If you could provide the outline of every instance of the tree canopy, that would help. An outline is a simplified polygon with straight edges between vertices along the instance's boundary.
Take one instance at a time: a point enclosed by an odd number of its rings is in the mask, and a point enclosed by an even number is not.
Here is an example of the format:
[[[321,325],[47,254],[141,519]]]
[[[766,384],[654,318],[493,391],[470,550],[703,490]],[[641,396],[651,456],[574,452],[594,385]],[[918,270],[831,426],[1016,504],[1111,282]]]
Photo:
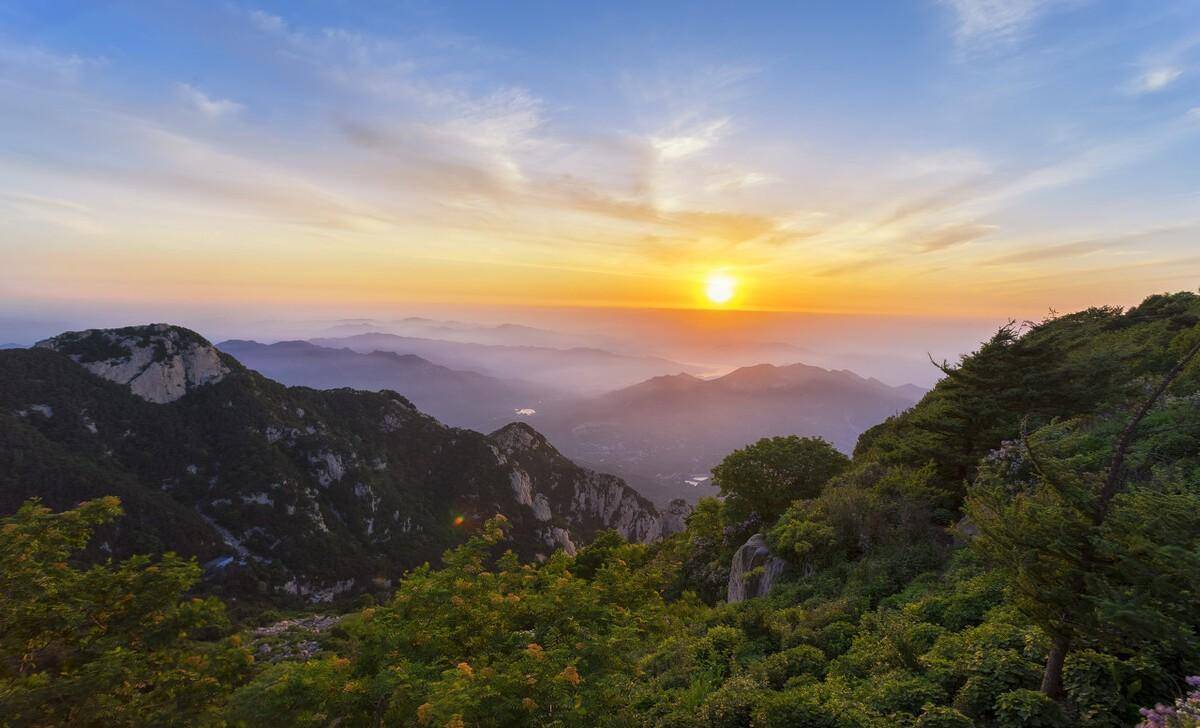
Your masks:
[[[729,454],[713,470],[714,479],[726,504],[727,516],[734,521],[746,519],[756,515],[764,523],[773,523],[794,500],[814,497],[820,493],[822,486],[849,466],[850,460],[822,438],[791,436],[762,438],[753,444]]]

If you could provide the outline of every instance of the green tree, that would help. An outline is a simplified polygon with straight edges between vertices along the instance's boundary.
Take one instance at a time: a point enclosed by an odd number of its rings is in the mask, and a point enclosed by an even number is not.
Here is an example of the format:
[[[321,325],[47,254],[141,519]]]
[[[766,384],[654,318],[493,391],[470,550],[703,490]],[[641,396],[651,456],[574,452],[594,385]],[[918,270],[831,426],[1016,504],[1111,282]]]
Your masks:
[[[168,553],[156,560],[143,556],[81,568],[72,565],[68,559],[86,546],[95,528],[121,515],[118,499],[110,497],[82,503],[75,509],[55,514],[35,502],[25,503],[15,515],[0,519],[0,706],[5,724],[40,726],[200,725],[218,722],[218,710],[226,694],[247,675],[253,660],[234,637],[219,639],[229,628],[222,604],[215,599],[187,598],[186,593],[200,575],[196,564]]]
[[[1178,337],[1176,347],[1183,352],[1175,365],[1156,384],[1114,438],[1110,423],[1079,420],[1040,430],[1041,438],[1028,438],[990,461],[967,499],[966,511],[979,532],[972,545],[1009,576],[1015,607],[1049,636],[1051,644],[1040,689],[1054,699],[1063,697],[1063,670],[1069,651],[1081,641],[1112,650],[1153,643],[1170,645],[1195,644],[1200,626],[1193,613],[1200,594],[1200,492],[1168,471],[1132,478],[1127,462],[1140,426],[1173,383],[1200,352],[1200,341],[1188,331]],[[1098,441],[1111,449],[1098,468],[1086,450]]]
[[[816,497],[829,480],[849,467],[850,460],[821,437],[801,437],[793,436],[764,438],[753,444],[733,452],[713,469],[713,476],[725,500],[727,521],[735,524],[757,515],[767,525],[772,524],[794,500]]]

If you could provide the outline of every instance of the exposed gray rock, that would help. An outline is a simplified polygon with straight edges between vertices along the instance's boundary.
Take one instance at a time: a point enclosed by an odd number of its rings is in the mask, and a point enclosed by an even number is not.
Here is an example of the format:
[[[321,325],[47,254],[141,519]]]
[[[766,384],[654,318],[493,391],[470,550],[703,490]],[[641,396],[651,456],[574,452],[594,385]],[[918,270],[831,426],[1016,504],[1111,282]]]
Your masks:
[[[44,417],[48,418],[54,415],[53,409],[50,405],[44,404],[33,404],[25,408],[16,411],[16,414],[21,417],[27,417],[31,412],[39,414]]]
[[[65,353],[93,374],[114,382],[128,386],[135,395],[152,402],[162,404],[177,400],[193,389],[220,381],[230,372],[215,348],[190,331],[165,324],[151,325],[118,329],[69,332],[37,343],[36,347],[51,349]]]
[[[686,520],[691,514],[693,510],[692,506],[683,499],[674,499],[668,505],[666,510],[662,513],[663,531],[664,535],[681,532],[686,529]]]
[[[649,543],[684,529],[684,520],[691,509],[681,500],[663,513],[618,477],[581,468],[565,458],[539,433],[527,424],[513,423],[490,435],[497,464],[509,468],[513,500],[531,509],[537,521],[555,524],[574,541],[584,543],[600,530],[613,529],[629,541]],[[559,545],[571,553],[575,544],[569,549],[556,537],[546,537],[547,546]]]
[[[570,511],[567,515],[569,519],[581,519],[595,518],[630,541],[648,543],[658,540],[664,535],[661,516],[620,479],[613,476],[588,472],[588,477],[577,483]]]
[[[513,423],[491,434],[490,438],[504,451],[511,454],[518,451],[533,451],[541,448],[546,442],[542,436],[534,429],[522,423]]]
[[[561,549],[569,556],[573,556],[577,553],[577,549],[571,538],[569,533],[564,529],[557,527],[550,527],[544,534],[545,543],[553,550]]]
[[[959,547],[967,545],[978,535],[979,531],[978,527],[967,516],[963,516],[955,525],[951,530],[953,539],[953,545]]]
[[[787,568],[787,562],[772,554],[762,534],[755,534],[735,552],[731,564],[727,595],[727,602],[732,603],[740,602],[750,598],[765,596],[776,583]]]

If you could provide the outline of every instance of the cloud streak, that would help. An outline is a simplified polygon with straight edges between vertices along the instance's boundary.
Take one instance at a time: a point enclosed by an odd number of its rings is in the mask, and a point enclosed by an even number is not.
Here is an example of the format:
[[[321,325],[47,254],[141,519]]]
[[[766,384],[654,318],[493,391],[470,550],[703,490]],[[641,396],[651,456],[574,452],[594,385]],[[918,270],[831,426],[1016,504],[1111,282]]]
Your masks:
[[[1002,44],[1012,43],[1022,38],[1040,18],[1057,6],[1065,4],[1062,0],[940,0],[941,4],[952,10],[955,20],[954,37],[960,47],[987,48]]]
[[[1154,93],[1164,89],[1176,81],[1183,73],[1182,69],[1174,66],[1163,66],[1147,70],[1135,79],[1131,86],[1133,93],[1138,94]]]
[[[211,97],[190,84],[180,83],[177,87],[177,92],[183,101],[205,118],[215,120],[234,115],[242,111],[245,107],[241,104],[232,100]]]

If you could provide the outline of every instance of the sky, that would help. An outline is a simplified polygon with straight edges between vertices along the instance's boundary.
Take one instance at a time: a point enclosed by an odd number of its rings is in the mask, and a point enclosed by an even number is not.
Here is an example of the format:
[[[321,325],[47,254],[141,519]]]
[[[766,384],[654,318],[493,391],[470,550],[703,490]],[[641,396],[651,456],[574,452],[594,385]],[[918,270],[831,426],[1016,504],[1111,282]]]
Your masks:
[[[1200,276],[1200,2],[1078,0],[928,0],[864,2],[262,2],[0,2],[0,306],[11,315],[214,308],[230,314],[407,311],[429,306],[524,307],[707,308],[705,282],[717,273],[737,281],[729,309],[839,315],[996,318],[1136,302],[1151,292],[1196,289]]]

